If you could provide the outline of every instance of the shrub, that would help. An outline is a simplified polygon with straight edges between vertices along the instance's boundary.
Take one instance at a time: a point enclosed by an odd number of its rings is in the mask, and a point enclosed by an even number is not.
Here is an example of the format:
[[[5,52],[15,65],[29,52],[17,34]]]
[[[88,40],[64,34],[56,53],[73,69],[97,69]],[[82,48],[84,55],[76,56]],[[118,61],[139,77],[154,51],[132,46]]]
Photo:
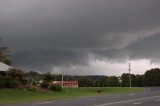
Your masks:
[[[12,88],[20,88],[21,85],[19,81],[15,80],[13,80],[12,83]]]
[[[7,88],[19,88],[20,86],[20,82],[16,80],[14,80],[8,77],[9,78],[5,78],[4,83],[4,87]]]
[[[4,88],[5,86],[5,79],[4,78],[0,78],[0,88]]]
[[[35,81],[33,81],[32,84],[33,86],[37,86],[37,82]]]
[[[19,88],[20,86],[20,82],[16,80],[14,80],[9,77],[5,78],[6,77],[2,77],[1,79],[0,77],[0,88]]]
[[[96,90],[97,93],[100,93],[104,90],[101,89]]]
[[[29,91],[36,92],[37,90],[38,89],[34,86],[32,86],[27,89]]]
[[[33,91],[33,92],[37,91],[37,87],[36,87],[32,85],[23,85],[22,88],[24,90]]]
[[[43,82],[39,85],[44,88],[48,88],[49,84],[48,82]]]
[[[50,90],[59,92],[62,91],[62,87],[59,85],[50,85],[49,88]]]

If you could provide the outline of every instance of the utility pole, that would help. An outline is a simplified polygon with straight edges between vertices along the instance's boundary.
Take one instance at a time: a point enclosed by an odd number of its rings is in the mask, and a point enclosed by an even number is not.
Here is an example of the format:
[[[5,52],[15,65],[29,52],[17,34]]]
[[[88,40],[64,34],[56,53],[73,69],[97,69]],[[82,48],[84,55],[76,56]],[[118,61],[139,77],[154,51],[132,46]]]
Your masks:
[[[62,74],[62,78],[61,81],[62,79],[61,83],[62,89],[63,87],[63,70],[61,68]],[[61,58],[61,65],[63,68],[63,58]]]
[[[61,85],[63,88],[63,74],[62,72],[62,78]]]
[[[69,83],[68,79],[68,75],[66,76],[67,82],[67,94],[69,91],[69,89],[68,86],[69,88],[68,83]]]
[[[131,63],[129,63],[129,87],[132,87],[131,78]]]

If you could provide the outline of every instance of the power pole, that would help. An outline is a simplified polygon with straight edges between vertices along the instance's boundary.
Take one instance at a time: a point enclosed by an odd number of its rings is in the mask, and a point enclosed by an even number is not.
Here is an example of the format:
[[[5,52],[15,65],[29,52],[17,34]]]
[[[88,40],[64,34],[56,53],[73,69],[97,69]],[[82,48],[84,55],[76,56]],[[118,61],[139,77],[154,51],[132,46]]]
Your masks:
[[[62,89],[63,87],[63,70],[61,68],[62,74],[62,78],[61,81],[62,79],[61,83]],[[63,68],[63,58],[61,58],[61,65]]]
[[[62,78],[61,85],[63,88],[63,74],[62,72]]]
[[[131,78],[131,63],[129,63],[129,87],[132,87]]]

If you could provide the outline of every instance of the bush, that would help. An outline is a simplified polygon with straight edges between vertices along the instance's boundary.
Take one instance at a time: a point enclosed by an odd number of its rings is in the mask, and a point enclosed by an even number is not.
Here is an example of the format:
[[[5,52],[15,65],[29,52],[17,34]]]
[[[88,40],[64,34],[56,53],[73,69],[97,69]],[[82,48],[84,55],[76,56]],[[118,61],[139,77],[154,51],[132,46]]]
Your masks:
[[[43,82],[39,85],[44,88],[48,88],[49,84],[48,82]]]
[[[32,84],[33,86],[37,86],[37,82],[35,81],[33,81]]]
[[[5,88],[19,88],[20,86],[20,82],[16,80],[14,80],[10,78],[5,78],[4,85]]]
[[[24,90],[33,91],[33,92],[37,91],[37,87],[36,87],[32,85],[23,85],[22,88]]]
[[[5,86],[5,79],[4,78],[0,78],[0,88],[4,88]]]
[[[62,87],[59,85],[50,85],[49,88],[50,90],[60,92],[62,91]]]
[[[34,86],[32,86],[26,89],[29,91],[36,92],[37,90],[38,89]]]
[[[12,81],[12,86],[10,87],[15,88],[20,88],[21,85],[19,81],[15,80]]]
[[[20,82],[16,80],[11,79],[13,78],[7,77],[8,78],[3,77],[1,78],[0,79],[0,88],[19,88],[20,86]]]
[[[97,93],[100,93],[104,90],[101,89],[96,90]]]

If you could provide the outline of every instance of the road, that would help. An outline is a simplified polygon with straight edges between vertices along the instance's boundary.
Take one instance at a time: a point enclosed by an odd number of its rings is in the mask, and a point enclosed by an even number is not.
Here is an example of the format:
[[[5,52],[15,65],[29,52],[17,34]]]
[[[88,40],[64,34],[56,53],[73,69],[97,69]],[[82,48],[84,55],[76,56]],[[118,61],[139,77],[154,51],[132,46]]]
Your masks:
[[[45,102],[35,103],[24,104],[16,105],[2,105],[5,106],[137,106],[135,105],[142,106],[160,106],[160,88],[156,87],[158,88],[148,88],[143,92],[132,93],[126,94],[115,94],[106,96],[94,97],[90,97],[78,98],[67,100],[57,100]]]

